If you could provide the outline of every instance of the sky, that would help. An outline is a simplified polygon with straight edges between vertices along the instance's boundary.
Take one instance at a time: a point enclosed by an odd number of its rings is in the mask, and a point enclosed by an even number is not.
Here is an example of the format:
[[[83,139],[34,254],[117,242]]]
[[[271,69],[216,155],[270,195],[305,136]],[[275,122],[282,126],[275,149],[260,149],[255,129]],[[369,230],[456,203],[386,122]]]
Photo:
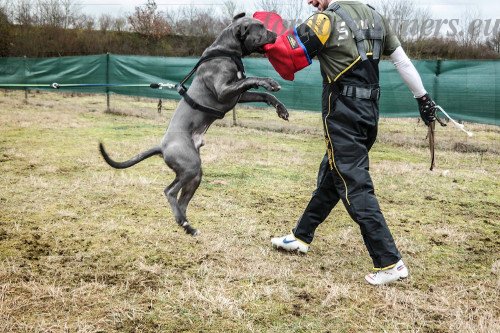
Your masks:
[[[433,17],[437,19],[448,19],[461,18],[466,10],[471,10],[480,16],[478,18],[495,20],[500,18],[500,1],[496,0],[416,0],[419,6],[428,7],[431,9]],[[101,1],[95,0],[75,0],[80,6],[82,12],[98,16],[102,14],[110,14],[114,16],[119,16],[133,12],[135,7],[146,3],[146,0],[105,0]],[[223,5],[224,0],[155,0],[160,10],[174,9],[180,6],[202,6],[206,8],[213,8],[218,11]],[[253,0],[239,0],[242,7],[246,4],[246,9],[248,13],[254,12]],[[371,3],[370,0],[365,0],[363,2]],[[310,7],[312,12],[314,8]],[[282,1],[286,4],[286,0]]]

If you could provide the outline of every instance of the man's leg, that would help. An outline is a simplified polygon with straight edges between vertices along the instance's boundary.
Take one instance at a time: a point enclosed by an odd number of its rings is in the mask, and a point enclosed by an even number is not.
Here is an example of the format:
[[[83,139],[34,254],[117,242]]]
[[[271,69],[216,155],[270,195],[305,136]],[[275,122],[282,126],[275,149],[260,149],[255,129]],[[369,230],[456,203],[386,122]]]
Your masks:
[[[313,193],[312,197],[303,214],[298,221],[296,226],[293,230],[291,234],[281,237],[273,238],[271,241],[274,247],[289,251],[295,251],[307,253],[309,246],[313,239],[316,228],[323,222],[340,199],[334,184],[332,174],[329,165],[328,157],[326,154],[322,161],[318,172],[317,187]]]
[[[367,100],[359,101],[353,101],[347,98],[342,97],[336,100],[335,109],[327,115],[326,121],[328,132],[331,154],[333,158],[333,179],[338,192],[347,210],[354,221],[359,224],[364,241],[371,257],[375,268],[386,268],[397,263],[401,258],[385,220],[381,212],[374,190],[373,184],[369,173],[368,144],[374,140],[367,135],[377,126],[377,110],[373,102]]]
[[[325,220],[338,202],[340,198],[334,184],[332,174],[330,170],[327,153],[320,164],[318,175],[317,188],[313,193],[311,198],[304,212],[298,221],[296,226],[293,230],[294,236],[300,240],[309,244],[312,242],[316,228]]]

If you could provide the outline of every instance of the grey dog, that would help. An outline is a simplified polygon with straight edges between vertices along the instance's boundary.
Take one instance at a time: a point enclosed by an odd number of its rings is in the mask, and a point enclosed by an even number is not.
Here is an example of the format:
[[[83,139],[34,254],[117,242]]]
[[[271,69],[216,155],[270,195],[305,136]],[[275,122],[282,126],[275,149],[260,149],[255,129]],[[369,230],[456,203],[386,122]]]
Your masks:
[[[190,225],[186,217],[186,211],[189,203],[200,184],[202,177],[201,161],[199,150],[204,144],[203,136],[209,127],[217,118],[210,114],[193,108],[184,98],[179,103],[160,145],[141,153],[126,162],[117,162],[111,159],[100,142],[100,152],[107,163],[114,168],[121,169],[127,168],[155,155],[162,155],[165,162],[176,174],[174,181],[164,190],[165,194],[174,214],[176,221],[189,234],[196,236],[199,232]],[[288,112],[285,106],[275,97],[269,93],[249,92],[249,89],[262,87],[269,91],[278,91],[281,87],[276,81],[270,78],[249,77],[243,78],[237,64],[229,57],[220,56],[204,62],[198,67],[195,77],[187,92],[192,100],[201,105],[219,110],[224,114],[233,109],[236,103],[263,102],[275,108],[279,117],[288,121]],[[275,42],[277,35],[266,29],[261,22],[247,17],[243,13],[236,16],[233,21],[216,39],[213,44],[204,51],[202,57],[212,52],[236,54],[240,58],[254,52],[263,53],[263,45]]]

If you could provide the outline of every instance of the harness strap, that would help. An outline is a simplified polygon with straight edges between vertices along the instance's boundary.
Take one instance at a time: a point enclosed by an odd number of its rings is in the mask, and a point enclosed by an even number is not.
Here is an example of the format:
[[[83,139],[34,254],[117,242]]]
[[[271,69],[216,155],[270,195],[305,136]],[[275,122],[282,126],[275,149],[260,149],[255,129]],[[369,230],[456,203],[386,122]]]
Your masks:
[[[374,19],[374,27],[372,28],[361,29],[349,13],[336,2],[335,1],[327,10],[335,12],[346,24],[352,32],[356,45],[357,49],[362,61],[368,60],[364,40],[373,40],[373,60],[379,60],[381,53],[383,36],[382,21],[381,16],[371,8]]]
[[[373,31],[377,34],[376,35],[372,36],[373,43],[373,59],[375,60],[379,60],[382,52],[383,31],[382,26],[382,18],[379,13],[372,9],[372,13],[374,18],[374,27]]]
[[[184,85],[196,72],[200,65],[212,59],[217,58],[225,57],[226,58],[231,58],[236,65],[241,76],[243,79],[245,76],[245,71],[241,56],[236,53],[215,50],[202,57],[190,72],[180,83],[176,85],[176,89],[186,102],[189,105],[194,109],[207,113],[217,118],[217,119],[221,119],[225,116],[225,112],[216,109],[201,105],[192,99],[187,93],[187,89]]]
[[[187,104],[191,106],[192,108],[203,112],[211,115],[217,118],[217,119],[221,119],[225,117],[225,113],[219,110],[201,105],[199,104],[195,101],[186,93],[182,95]]]

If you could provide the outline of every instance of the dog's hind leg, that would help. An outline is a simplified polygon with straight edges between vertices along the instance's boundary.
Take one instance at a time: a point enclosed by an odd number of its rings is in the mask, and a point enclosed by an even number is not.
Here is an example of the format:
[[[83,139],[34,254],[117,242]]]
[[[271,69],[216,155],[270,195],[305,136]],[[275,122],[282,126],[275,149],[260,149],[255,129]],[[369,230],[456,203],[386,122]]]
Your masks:
[[[171,207],[174,214],[175,219],[178,225],[182,226],[187,233],[193,235],[191,236],[196,236],[198,233],[198,231],[190,226],[185,215],[180,206],[177,198],[180,190],[186,184],[186,180],[182,181],[182,178],[177,176],[175,180],[164,190],[164,192]]]
[[[187,207],[194,194],[198,188],[201,182],[202,176],[202,171],[201,168],[196,177],[195,177],[190,181],[182,188],[180,196],[178,201],[182,212],[186,215]]]
[[[177,223],[184,228],[187,233],[194,236],[198,234],[197,230],[191,227],[186,217],[186,209],[188,201],[191,199],[192,195],[197,188],[201,178],[201,160],[198,151],[195,146],[191,136],[186,136],[176,133],[179,135],[167,141],[170,143],[164,148],[163,153],[164,159],[167,165],[175,172],[176,176],[175,180],[166,188],[164,192],[171,207]]]
[[[180,210],[184,218],[180,224],[185,230],[189,234],[193,236],[197,236],[200,232],[198,230],[191,226],[187,219],[186,210],[187,212],[187,207],[195,192],[199,186],[201,182],[201,169],[196,176],[187,181],[183,187],[182,186],[181,192],[177,201]]]
[[[195,237],[198,233],[198,231],[189,225],[186,215],[186,210],[187,204],[192,197],[198,186],[201,180],[201,161],[195,150],[185,149],[181,154],[177,154],[175,158],[172,158],[173,154],[165,154],[165,160],[170,167],[176,172],[176,179],[166,188],[164,192],[171,207],[176,221],[178,225],[182,226],[187,233]],[[179,195],[182,189],[182,192],[180,196]]]

